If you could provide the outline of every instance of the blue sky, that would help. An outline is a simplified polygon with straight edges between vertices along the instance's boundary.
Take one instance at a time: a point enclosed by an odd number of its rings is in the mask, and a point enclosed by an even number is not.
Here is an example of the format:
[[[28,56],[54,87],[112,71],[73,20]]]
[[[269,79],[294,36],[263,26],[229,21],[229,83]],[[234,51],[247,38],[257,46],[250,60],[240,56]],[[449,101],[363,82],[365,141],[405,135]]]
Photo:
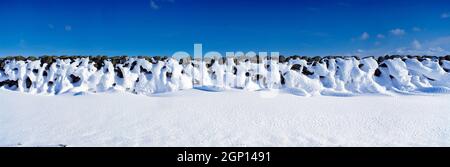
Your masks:
[[[407,0],[403,1],[365,0],[311,0],[307,1],[281,0],[132,0],[125,1],[107,0],[77,0],[0,0],[0,56],[15,55],[71,55],[75,54],[90,55],[170,55],[178,50],[193,53],[193,43],[203,43],[203,51],[217,51],[221,52],[232,51],[277,51],[284,55],[364,55],[401,54],[422,54],[439,55],[450,54],[450,0]]]

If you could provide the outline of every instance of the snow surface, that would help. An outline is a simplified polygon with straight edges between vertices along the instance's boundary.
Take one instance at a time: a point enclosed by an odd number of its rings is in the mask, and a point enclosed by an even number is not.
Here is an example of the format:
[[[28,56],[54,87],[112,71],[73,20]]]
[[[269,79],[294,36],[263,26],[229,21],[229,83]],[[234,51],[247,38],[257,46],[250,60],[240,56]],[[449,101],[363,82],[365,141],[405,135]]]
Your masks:
[[[103,93],[67,93],[56,96],[28,94],[4,89],[0,90],[0,146],[126,146],[450,146],[450,94],[394,95],[389,96],[379,95],[372,95],[345,97],[327,96],[306,97],[294,95],[286,90],[252,91],[233,89],[220,92],[202,90],[199,88],[175,92],[155,94],[150,96],[133,94],[123,91],[111,91]]]

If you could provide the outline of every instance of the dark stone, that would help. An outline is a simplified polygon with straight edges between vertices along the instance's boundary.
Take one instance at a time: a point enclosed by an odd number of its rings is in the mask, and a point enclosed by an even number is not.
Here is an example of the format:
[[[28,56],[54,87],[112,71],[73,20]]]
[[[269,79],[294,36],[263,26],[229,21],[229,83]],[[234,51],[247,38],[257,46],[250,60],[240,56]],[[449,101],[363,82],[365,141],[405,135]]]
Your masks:
[[[394,79],[395,78],[391,75],[389,75],[390,79]]]
[[[163,56],[161,59],[161,61],[165,61],[169,59],[167,56]]]
[[[423,76],[426,78],[431,81],[435,81],[435,80],[426,76]]]
[[[116,68],[114,69],[116,70],[114,70],[117,75],[119,78],[123,78],[123,74],[121,70],[122,69]]]
[[[150,63],[155,64],[157,64],[159,60],[155,60],[155,58],[153,56],[150,60]]]
[[[122,65],[124,66],[122,67],[127,67],[131,64],[128,63],[126,63]]]
[[[409,59],[417,59],[417,56],[407,55],[406,57]]]
[[[159,61],[161,61],[161,57],[159,56],[156,56],[152,57],[152,63],[155,64]]]
[[[130,70],[133,70],[137,64],[137,61],[133,61],[133,63],[131,65]]]
[[[377,60],[378,64],[381,64],[385,59],[385,57],[381,56],[380,57],[379,56]]]
[[[281,63],[287,62],[286,59],[287,61],[286,57],[285,57],[281,55],[280,55],[278,60],[280,64]]]
[[[302,74],[307,75],[312,75],[315,73],[310,71],[305,67],[303,67]]]
[[[144,59],[149,62],[153,61],[152,60],[152,57],[148,56],[138,56],[138,59]]]
[[[423,57],[418,57],[418,59],[417,57],[418,61],[422,62],[423,61],[427,59]]]
[[[363,59],[371,58],[375,59],[375,57],[373,56],[367,56],[362,58]]]
[[[307,59],[311,62],[318,62],[322,59],[321,58],[320,56],[316,56],[312,58]]]
[[[70,63],[74,62],[76,58],[80,58],[82,56],[70,56],[62,55],[64,56],[60,56],[56,58],[64,60],[69,60]]]
[[[113,83],[112,87],[113,86],[114,88],[117,84],[118,83]]]
[[[71,83],[76,83],[81,80],[80,77],[76,76],[72,74],[69,76],[71,80]]]
[[[292,55],[294,56],[290,56],[287,61],[291,60],[292,59],[303,59],[301,57],[297,55]]]
[[[10,60],[23,61],[28,60],[24,57],[22,56],[10,56],[3,58],[6,60]]]
[[[262,78],[264,77],[260,74],[256,74],[255,78],[256,76],[256,80],[264,79]]]
[[[450,69],[443,68],[443,69],[445,72],[449,72],[450,70]]]
[[[51,86],[55,83],[53,81],[49,81],[48,84],[48,86]]]
[[[383,63],[378,66],[383,67],[387,68],[387,65],[384,63]]]
[[[399,58],[401,59],[405,56],[398,55],[392,55],[387,58],[385,59],[392,59]]]
[[[30,78],[28,76],[25,81],[26,87],[26,88],[30,88],[32,84],[32,82]]]
[[[237,69],[234,65],[233,67],[233,71],[232,71],[235,76],[237,73]]]
[[[38,73],[38,69],[33,69],[32,72],[34,73]]]
[[[439,58],[436,56],[426,56],[426,55],[422,57],[427,58],[433,60],[437,60]]]
[[[245,74],[246,77],[249,77],[250,75],[249,71],[248,73],[247,71]]]
[[[150,74],[153,72],[149,71],[141,66],[140,69],[141,74],[142,72],[146,74]]]
[[[96,64],[93,65],[98,69],[99,69],[104,66],[104,61],[108,59],[108,57],[106,56],[97,56],[93,57],[89,57],[90,61],[91,61]]]
[[[364,65],[365,64],[360,64],[357,66],[361,69]]]
[[[221,57],[222,63],[223,61],[224,65],[227,60],[226,59],[228,58],[224,57]]]
[[[0,83],[0,87],[5,86],[3,85],[7,85],[9,87],[15,86],[18,87],[18,82],[15,80],[4,80],[6,81],[1,81]]]
[[[171,78],[172,77],[172,73],[171,72],[167,72],[166,75],[167,78]]]
[[[375,71],[374,75],[378,77],[381,76],[381,71],[377,68]]]
[[[448,55],[444,57],[444,60],[450,61],[450,55]]]
[[[282,85],[286,84],[285,83],[285,81],[284,74],[281,74],[281,70],[280,73],[281,80],[280,80]]]
[[[48,75],[47,71],[44,71],[43,74],[44,78],[45,77]]]
[[[82,63],[83,62],[79,62],[76,66],[77,67],[79,67]]]
[[[116,57],[111,57],[110,60],[114,67],[115,66],[118,64],[123,64],[129,59],[128,56],[114,56]]]
[[[297,71],[301,71],[299,70],[303,67],[299,64],[294,64],[291,68],[291,70]]]
[[[184,68],[181,72],[183,74],[185,74]]]
[[[4,67],[6,64],[6,60],[2,59],[0,59],[0,70],[3,71],[4,71]]]
[[[330,65],[330,62],[327,58],[326,60],[324,60],[326,67],[327,69]]]
[[[215,59],[211,59],[211,62],[206,64],[207,68],[209,68],[215,63]]]
[[[261,62],[261,59],[259,55],[256,55],[255,57],[257,65],[258,64],[262,63]]]

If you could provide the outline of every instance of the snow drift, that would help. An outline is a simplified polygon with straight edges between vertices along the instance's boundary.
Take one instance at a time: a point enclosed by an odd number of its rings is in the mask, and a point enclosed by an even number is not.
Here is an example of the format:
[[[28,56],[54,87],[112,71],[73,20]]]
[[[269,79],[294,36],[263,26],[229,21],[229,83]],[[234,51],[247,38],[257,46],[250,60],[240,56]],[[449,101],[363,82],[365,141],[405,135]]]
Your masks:
[[[180,147],[227,146],[278,146],[353,146],[450,146],[450,94],[403,96],[359,96],[342,98],[331,96],[302,97],[286,93],[271,94],[277,91],[249,91],[234,89],[219,93],[194,89],[181,91],[147,96],[139,96],[126,92],[104,93],[86,93],[79,97],[68,94],[53,96],[32,95],[14,91],[0,90],[0,146],[6,147],[65,146],[69,147],[92,146],[176,146]]]
[[[228,58],[197,60],[177,60],[172,58],[159,60],[133,57],[123,57],[119,61],[108,59],[93,61],[88,57],[64,58],[55,58],[50,61],[40,59],[34,60],[3,59],[1,63],[0,74],[0,88],[36,94],[60,94],[68,92],[76,93],[83,92],[103,92],[113,90],[119,90],[148,95],[195,88],[213,91],[219,91],[233,88],[251,91],[266,89],[284,89],[294,94],[303,96],[320,95],[347,95],[372,93],[379,94],[386,94],[390,92],[405,93],[426,92],[424,93],[449,92],[450,88],[450,56],[440,57],[385,56],[377,59],[373,57],[360,58],[354,57],[334,57],[314,58],[290,57],[286,59],[264,59],[256,61],[245,59]]]

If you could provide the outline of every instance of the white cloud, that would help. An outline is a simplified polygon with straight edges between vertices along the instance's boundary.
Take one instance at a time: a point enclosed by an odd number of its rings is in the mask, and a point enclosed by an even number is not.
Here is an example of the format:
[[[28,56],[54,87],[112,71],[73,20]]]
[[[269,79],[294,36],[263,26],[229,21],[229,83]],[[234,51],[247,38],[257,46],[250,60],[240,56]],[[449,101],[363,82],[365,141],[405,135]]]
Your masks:
[[[401,36],[405,34],[406,34],[405,30],[397,28],[392,30],[391,29],[390,33],[396,36]]]
[[[421,49],[422,47],[421,43],[417,40],[413,40],[412,44],[411,42],[412,48],[413,48],[417,50]]]
[[[421,49],[417,50],[417,49],[414,50],[406,48],[397,48],[396,51],[389,53],[392,54],[409,55],[425,55],[438,56],[442,56],[450,54],[450,52],[440,47],[429,47],[431,48]]]
[[[431,47],[445,47],[446,49],[450,49],[450,36],[442,36],[444,37],[440,37],[430,41],[427,44]]]
[[[417,40],[413,40],[411,43],[411,47],[405,47],[397,48],[392,54],[413,55],[426,55],[439,56],[450,55],[450,51],[447,49],[450,49],[449,45],[450,41],[450,37],[442,37],[435,39],[422,43]]]
[[[382,39],[386,37],[382,34],[377,34],[377,38]]]
[[[439,47],[434,47],[436,48],[429,48],[430,51],[435,52],[446,52],[443,48]]]
[[[370,35],[366,32],[364,32],[360,37],[361,40],[366,40],[370,38]]]
[[[450,13],[442,13],[441,16],[442,19],[445,19],[450,18]]]
[[[361,56],[365,55],[365,50],[361,49],[357,49],[353,51],[350,53],[346,53],[341,55],[350,56]]]
[[[450,36],[443,36],[438,38],[430,39],[416,39],[406,43],[377,43],[380,41],[375,41],[374,46],[369,49],[364,50],[363,52],[359,52],[355,49],[351,54],[356,54],[365,56],[378,55],[394,54],[405,55],[422,55],[441,56],[450,55]]]
[[[65,25],[64,29],[65,27],[65,31],[71,31],[72,30],[72,26],[70,25]]]
[[[413,27],[412,29],[413,31],[418,32],[422,30],[421,28],[417,27]]]
[[[159,5],[156,4],[154,0],[150,0],[150,7],[155,10],[159,9],[160,8]]]

